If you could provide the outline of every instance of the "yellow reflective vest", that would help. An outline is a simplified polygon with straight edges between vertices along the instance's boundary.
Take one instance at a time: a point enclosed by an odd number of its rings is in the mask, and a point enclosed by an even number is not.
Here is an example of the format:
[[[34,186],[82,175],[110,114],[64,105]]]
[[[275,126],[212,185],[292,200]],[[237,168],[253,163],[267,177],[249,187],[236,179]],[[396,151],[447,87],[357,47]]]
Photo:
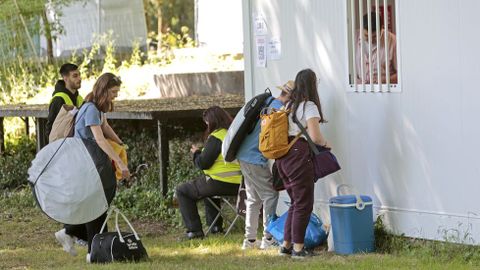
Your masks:
[[[242,177],[240,166],[238,162],[225,162],[221,153],[220,153],[214,163],[209,169],[203,170],[204,173],[212,178],[212,179],[229,183],[240,184]],[[223,142],[224,139],[227,133],[227,129],[218,129],[213,132],[209,135],[217,138]]]
[[[59,93],[55,93],[50,102],[51,103],[55,97],[61,97],[64,101],[66,105],[75,106],[78,108],[83,104],[84,100],[80,95],[77,96],[75,105],[69,96],[68,94],[61,92],[57,92]]]

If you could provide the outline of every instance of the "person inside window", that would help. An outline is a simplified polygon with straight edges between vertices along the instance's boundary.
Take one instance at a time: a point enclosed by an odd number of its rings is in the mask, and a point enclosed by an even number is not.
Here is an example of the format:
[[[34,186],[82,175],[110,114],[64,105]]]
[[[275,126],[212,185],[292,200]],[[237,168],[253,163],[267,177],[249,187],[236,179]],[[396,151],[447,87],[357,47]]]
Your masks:
[[[387,83],[386,71],[387,63],[389,67],[389,82],[393,84],[397,84],[397,64],[396,41],[396,36],[384,28],[381,21],[380,24],[381,30],[380,28],[379,44],[377,44],[377,29],[376,12],[370,13],[371,19],[371,47],[369,51],[368,14],[363,15],[363,29],[357,32],[356,53],[355,63],[357,76],[356,81],[357,84],[362,84],[362,76],[364,84],[370,84],[370,65],[372,69],[372,82],[376,85],[378,82],[378,61],[380,61],[381,83]],[[388,44],[388,60],[386,64],[385,36],[387,38]],[[369,53],[371,56],[371,64],[369,61]],[[379,58],[378,59],[377,50],[379,54]],[[362,60],[362,54],[363,56],[363,63]]]

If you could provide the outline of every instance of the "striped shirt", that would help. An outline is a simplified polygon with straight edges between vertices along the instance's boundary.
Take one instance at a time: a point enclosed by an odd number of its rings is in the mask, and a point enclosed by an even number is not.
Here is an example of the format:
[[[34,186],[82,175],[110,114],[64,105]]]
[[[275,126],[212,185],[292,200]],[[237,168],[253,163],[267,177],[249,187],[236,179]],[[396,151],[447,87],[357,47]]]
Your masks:
[[[362,81],[362,73],[364,84],[370,84],[370,73],[369,50],[368,39],[363,36],[363,73],[362,72],[361,46],[361,42],[359,34],[363,32],[357,32],[357,36],[356,59],[355,59],[357,78],[356,82],[361,85]],[[397,83],[397,79],[391,77],[397,74],[397,65],[396,42],[396,36],[389,32],[387,32],[388,42],[388,57],[390,79],[390,83]],[[386,83],[385,39],[384,36],[385,31],[382,28],[379,40],[380,44],[379,55],[382,83]],[[376,38],[372,38],[371,51],[372,71],[373,83],[378,83],[377,53],[378,47],[376,43]]]

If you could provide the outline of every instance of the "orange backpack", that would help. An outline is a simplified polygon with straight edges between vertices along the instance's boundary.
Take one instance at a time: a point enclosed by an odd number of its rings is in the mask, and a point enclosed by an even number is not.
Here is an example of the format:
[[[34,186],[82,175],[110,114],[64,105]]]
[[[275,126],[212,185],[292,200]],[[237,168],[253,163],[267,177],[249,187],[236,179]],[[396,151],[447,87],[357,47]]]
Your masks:
[[[283,109],[277,110],[273,109],[263,110],[260,116],[261,120],[261,130],[259,136],[259,150],[267,159],[277,159],[282,157],[287,154],[292,145],[296,142],[300,134],[298,134],[289,144],[288,139],[288,129],[289,125],[288,116],[290,109],[287,110]],[[271,112],[267,111],[271,110]]]

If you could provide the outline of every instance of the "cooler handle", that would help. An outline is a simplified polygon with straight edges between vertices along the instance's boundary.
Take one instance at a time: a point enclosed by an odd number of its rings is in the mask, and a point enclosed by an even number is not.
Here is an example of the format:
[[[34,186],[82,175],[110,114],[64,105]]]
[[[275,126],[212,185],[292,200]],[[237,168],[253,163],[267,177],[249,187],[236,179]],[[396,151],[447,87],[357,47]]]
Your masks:
[[[350,190],[354,192],[354,196],[356,197],[356,208],[361,211],[362,210],[365,208],[365,204],[357,190],[352,186],[347,184],[341,184],[337,186],[337,196],[340,195],[340,190],[345,187],[350,189]]]

